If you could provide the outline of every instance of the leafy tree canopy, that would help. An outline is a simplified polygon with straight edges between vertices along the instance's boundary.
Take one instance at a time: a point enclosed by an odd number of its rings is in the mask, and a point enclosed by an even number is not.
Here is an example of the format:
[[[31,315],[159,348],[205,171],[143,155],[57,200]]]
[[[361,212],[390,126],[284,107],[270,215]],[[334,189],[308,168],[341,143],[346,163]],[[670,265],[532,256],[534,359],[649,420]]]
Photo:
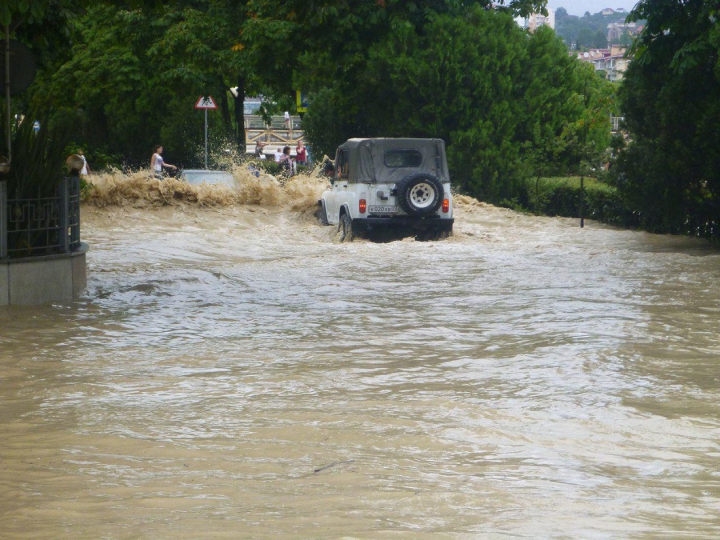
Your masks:
[[[647,26],[632,48],[636,58],[628,70],[619,94],[626,123],[634,141],[622,155],[619,165],[619,185],[635,209],[642,214],[645,225],[657,231],[687,232],[688,223],[705,224],[720,220],[720,140],[717,136],[717,127],[720,123],[720,29],[717,23],[720,7],[719,2],[698,0],[658,2],[640,1],[631,14],[631,20],[647,19]]]
[[[612,89],[588,67],[569,56],[563,43],[546,27],[530,35],[516,25],[514,16],[544,10],[544,0],[511,0],[492,10],[488,1],[434,0],[262,0],[179,0],[162,4],[157,12],[149,11],[156,3],[118,6],[81,4],[76,18],[67,17],[67,45],[50,57],[26,99],[36,102],[50,101],[54,108],[53,122],[79,134],[84,145],[122,156],[130,164],[146,164],[152,144],[163,143],[170,161],[191,164],[201,140],[202,120],[191,108],[198,95],[212,95],[220,105],[220,113],[210,115],[211,133],[239,134],[242,98],[234,102],[228,91],[230,86],[280,102],[300,88],[314,96],[303,126],[316,153],[331,153],[337,144],[352,136],[426,136],[446,139],[454,178],[471,194],[497,202],[514,198],[519,180],[532,169],[552,172],[575,171],[598,156],[607,145]],[[47,7],[47,17],[57,4]]]
[[[608,115],[612,91],[606,82],[596,76],[592,68],[569,57],[566,48],[550,29],[543,28],[530,36],[520,29],[509,14],[485,10],[475,5],[460,18],[449,14],[435,16],[419,34],[412,25],[402,26],[370,47],[366,64],[359,62],[351,77],[326,78],[326,85],[315,100],[303,124],[315,148],[329,154],[340,141],[353,136],[402,136],[439,137],[446,140],[453,178],[469,192],[486,200],[513,199],[517,184],[530,163],[553,163],[554,170],[570,170],[578,167],[590,147],[606,148],[609,136]]]
[[[176,1],[156,11],[148,9],[121,9],[103,4],[90,7],[81,16],[70,19],[67,26],[72,43],[65,56],[46,66],[27,97],[35,103],[50,102],[55,109],[53,119],[74,132],[80,144],[106,149],[108,153],[121,156],[129,164],[144,163],[153,145],[162,141],[168,153],[189,164],[201,153],[197,147],[202,140],[202,118],[192,107],[199,95],[213,95],[221,110],[211,114],[209,120],[218,126],[210,131],[229,140],[244,135],[242,120],[232,116],[238,110],[242,113],[242,96],[238,107],[227,90],[240,84],[256,91],[260,88],[241,51],[237,50],[239,30],[243,23],[246,11],[244,6],[230,0]]]

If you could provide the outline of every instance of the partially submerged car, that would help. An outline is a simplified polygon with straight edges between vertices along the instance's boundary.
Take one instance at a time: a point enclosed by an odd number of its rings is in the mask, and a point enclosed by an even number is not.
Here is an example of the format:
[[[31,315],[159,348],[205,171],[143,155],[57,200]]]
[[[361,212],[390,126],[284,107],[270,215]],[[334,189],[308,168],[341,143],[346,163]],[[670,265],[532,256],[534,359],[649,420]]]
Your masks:
[[[415,236],[421,240],[442,238],[451,234],[454,220],[451,189],[444,142],[440,139],[394,138],[359,138],[349,140],[338,147],[333,166],[329,172],[331,187],[323,193],[318,203],[320,220],[324,225],[337,225],[339,241],[351,241],[355,235],[388,229]]]
[[[184,169],[180,174],[181,179],[193,185],[208,184],[219,184],[229,186],[233,186],[235,182],[232,172],[200,169]]]

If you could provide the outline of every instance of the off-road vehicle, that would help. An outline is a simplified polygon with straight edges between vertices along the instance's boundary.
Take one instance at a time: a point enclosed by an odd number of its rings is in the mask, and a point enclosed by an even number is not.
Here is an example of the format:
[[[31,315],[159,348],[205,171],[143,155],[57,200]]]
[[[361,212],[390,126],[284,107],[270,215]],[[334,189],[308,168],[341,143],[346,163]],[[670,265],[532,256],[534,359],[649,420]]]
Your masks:
[[[323,193],[318,203],[320,221],[326,225],[337,225],[339,241],[351,241],[355,235],[390,229],[414,235],[419,239],[435,239],[447,236],[452,232],[453,222],[452,198],[444,142],[439,139],[389,138],[349,139],[338,148],[329,174],[332,187]]]

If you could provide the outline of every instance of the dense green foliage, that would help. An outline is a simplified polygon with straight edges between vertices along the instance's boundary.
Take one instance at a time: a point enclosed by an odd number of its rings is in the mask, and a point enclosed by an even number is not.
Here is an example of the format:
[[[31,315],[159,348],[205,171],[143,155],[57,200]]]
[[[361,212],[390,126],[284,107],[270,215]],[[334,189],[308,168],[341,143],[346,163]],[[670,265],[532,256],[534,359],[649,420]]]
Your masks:
[[[147,165],[154,144],[164,144],[168,158],[186,165],[197,165],[202,157],[203,113],[192,109],[200,95],[212,95],[220,109],[209,114],[210,132],[215,146],[233,147],[244,142],[242,107],[236,107],[234,101],[243,102],[244,93],[235,99],[228,90],[231,85],[258,91],[259,85],[240,47],[238,36],[245,17],[245,6],[229,0],[175,2],[152,9],[120,9],[102,4],[94,4],[85,11],[58,10],[54,3],[45,13],[46,19],[64,17],[65,47],[58,39],[46,46],[37,43],[34,49],[62,51],[50,56],[43,51],[37,81],[16,105],[52,104],[52,125],[72,133],[77,146],[85,146],[92,161],[95,156],[116,156],[117,161],[133,166]],[[39,27],[27,23],[18,28],[18,37],[39,35]]]
[[[648,23],[634,50],[636,59],[630,66],[620,93],[625,120],[634,141],[620,155],[617,168],[617,185],[632,209],[639,213],[642,226],[654,231],[698,234],[706,236],[718,235],[717,224],[720,220],[720,139],[717,135],[720,122],[720,28],[717,23],[720,7],[717,2],[691,0],[682,4],[664,3],[660,5],[647,1],[638,3],[632,17],[647,19]]]
[[[73,134],[76,146],[83,146],[87,155],[116,156],[129,165],[146,165],[153,144],[163,144],[168,161],[185,166],[197,165],[202,154],[202,113],[191,109],[199,95],[213,95],[221,110],[209,115],[215,147],[233,139],[241,142],[241,109],[228,91],[232,87],[284,104],[298,87],[310,93],[312,102],[302,124],[316,154],[331,154],[338,143],[353,136],[436,136],[446,140],[453,178],[463,191],[488,201],[512,203],[520,195],[523,179],[534,174],[559,174],[582,170],[598,161],[609,140],[609,112],[613,99],[612,86],[595,75],[591,68],[569,57],[561,40],[545,27],[531,35],[520,29],[512,18],[543,9],[543,0],[513,0],[492,10],[488,1],[432,0],[330,0],[318,1],[296,0],[179,0],[175,2],[149,2],[156,10],[85,3],[85,10],[66,17],[68,43],[43,63],[41,74],[26,99],[30,103],[50,102],[53,107],[52,125]]]
[[[21,19],[27,19],[31,22],[35,22],[42,19],[52,0],[4,0],[0,5],[0,26],[11,25]]]
[[[455,183],[468,193],[486,200],[497,202],[515,199],[520,180],[540,163],[553,173],[577,170],[582,160],[597,155],[609,142],[609,109],[612,105],[612,90],[609,84],[596,76],[592,68],[569,57],[563,43],[546,27],[531,35],[522,31],[508,14],[475,7],[465,11],[462,17],[452,14],[434,16],[420,31],[411,25],[400,26],[391,34],[371,45],[367,62],[356,61],[351,77],[329,81],[316,99],[303,124],[315,148],[329,154],[340,141],[353,136],[395,136],[440,137],[446,141],[451,170]]]

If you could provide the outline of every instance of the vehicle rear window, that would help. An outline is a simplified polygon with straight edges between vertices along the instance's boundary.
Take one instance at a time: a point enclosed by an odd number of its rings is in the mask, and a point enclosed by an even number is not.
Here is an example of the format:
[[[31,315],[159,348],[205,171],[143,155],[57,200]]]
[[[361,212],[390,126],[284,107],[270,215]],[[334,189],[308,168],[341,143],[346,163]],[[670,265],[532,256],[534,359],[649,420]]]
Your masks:
[[[387,150],[384,155],[385,165],[392,168],[411,167],[420,167],[422,164],[422,155],[418,150],[402,149],[395,149],[393,150]]]

